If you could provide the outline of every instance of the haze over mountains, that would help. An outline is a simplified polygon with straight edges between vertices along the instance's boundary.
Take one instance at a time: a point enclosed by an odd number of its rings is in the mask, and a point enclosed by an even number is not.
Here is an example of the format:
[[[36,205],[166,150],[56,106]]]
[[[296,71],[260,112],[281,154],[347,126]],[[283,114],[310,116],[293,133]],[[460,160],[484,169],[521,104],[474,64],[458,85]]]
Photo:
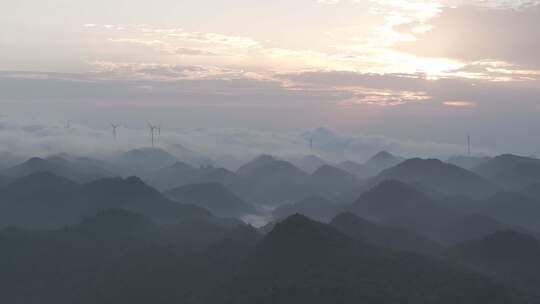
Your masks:
[[[540,140],[535,131],[540,130],[540,0],[153,0],[46,0],[0,0],[0,304],[540,304]]]
[[[0,171],[0,281],[3,285],[1,299],[11,303],[31,303],[37,298],[42,303],[89,303],[117,301],[135,303],[168,303],[172,300],[194,303],[301,303],[355,303],[360,299],[367,303],[540,303],[537,289],[540,255],[536,254],[540,236],[540,180],[535,173],[538,159],[509,155],[481,159],[455,158],[445,161],[434,159],[407,159],[384,152],[378,153],[364,164],[348,161],[335,163],[312,155],[288,160],[270,155],[261,155],[232,170],[213,165],[211,160],[201,164],[184,162],[163,149],[146,148],[116,154],[111,158],[88,158],[62,154],[19,161]]]

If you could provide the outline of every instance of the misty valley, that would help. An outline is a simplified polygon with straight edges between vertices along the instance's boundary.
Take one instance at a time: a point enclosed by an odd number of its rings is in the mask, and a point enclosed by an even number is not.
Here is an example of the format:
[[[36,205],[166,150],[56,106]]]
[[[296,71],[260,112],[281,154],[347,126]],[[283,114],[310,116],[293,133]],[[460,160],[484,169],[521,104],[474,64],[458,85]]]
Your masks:
[[[106,303],[465,303],[540,303],[540,159],[507,154],[494,157],[458,156],[443,160],[401,157],[382,151],[363,163],[350,161],[336,162],[312,155],[290,157],[263,155],[228,168],[208,159],[203,162],[184,159],[161,148],[140,148],[95,158],[64,154],[1,163],[0,177],[0,302],[13,304]]]

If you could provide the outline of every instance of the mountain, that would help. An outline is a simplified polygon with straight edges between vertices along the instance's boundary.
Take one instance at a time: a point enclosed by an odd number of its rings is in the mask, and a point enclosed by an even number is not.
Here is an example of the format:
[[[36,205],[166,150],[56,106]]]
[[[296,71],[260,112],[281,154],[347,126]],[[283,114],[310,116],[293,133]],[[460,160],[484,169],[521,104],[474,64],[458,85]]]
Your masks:
[[[149,173],[159,169],[171,166],[177,162],[177,158],[165,150],[157,148],[140,148],[121,153],[113,157],[113,162],[122,170],[124,175],[135,175],[144,177],[148,175]]]
[[[200,166],[215,166],[214,161],[207,156],[202,154],[187,147],[179,143],[168,145],[169,152],[172,152],[174,158],[184,162],[192,164],[196,164]]]
[[[243,271],[239,271],[235,284],[228,288],[228,294],[232,296],[230,303],[355,303],[359,301],[366,303],[483,303],[489,302],[510,303],[519,303],[522,299],[511,290],[500,284],[470,272],[463,271],[431,259],[374,247],[346,236],[333,227],[313,221],[298,214],[288,218],[280,223],[257,244],[255,254],[252,259],[247,260]]]
[[[524,188],[521,192],[523,194],[536,199],[540,200],[540,183],[534,183],[536,184],[532,184]]]
[[[312,174],[316,170],[321,167],[328,164],[328,162],[321,158],[315,155],[303,155],[305,156],[290,157],[285,159],[297,167],[309,174]]]
[[[199,169],[197,173],[190,182],[193,183],[219,183],[225,186],[236,194],[240,195],[241,194],[243,195],[247,190],[248,181],[244,179],[244,178],[229,170],[224,168],[204,167]]]
[[[417,158],[405,161],[394,167],[385,170],[375,177],[372,182],[377,183],[386,180],[397,180],[408,183],[417,183],[423,185],[441,193],[452,194],[463,194],[474,198],[487,196],[493,194],[499,190],[498,186],[480,176],[459,167],[434,159],[421,159]]]
[[[147,178],[150,184],[163,191],[189,184],[208,183],[220,183],[233,190],[241,192],[244,190],[245,182],[242,178],[235,173],[224,168],[219,168],[211,166],[202,166],[198,168],[192,166],[186,163],[177,161],[172,165],[156,170]]]
[[[374,176],[387,169],[395,166],[406,160],[401,157],[396,156],[386,151],[381,151],[369,159],[364,165],[368,172],[368,176]]]
[[[279,160],[271,156],[263,155],[258,157],[254,160],[240,167],[237,173],[240,177],[247,181],[245,188],[246,194],[251,200],[266,204],[276,205],[301,199],[309,196],[311,191],[310,186],[310,176],[287,161]]]
[[[485,156],[483,157],[467,156],[453,156],[446,161],[446,163],[452,164],[467,170],[471,170],[491,160],[493,158]]]
[[[130,177],[125,179],[121,178],[115,178],[103,179],[83,185],[81,191],[81,197],[86,207],[84,215],[92,215],[104,210],[114,208],[123,209],[143,214],[156,220],[167,221],[175,221],[182,218],[201,217],[205,217],[209,216],[208,211],[199,207],[193,205],[174,202],[168,199],[155,189],[150,187],[137,177]]]
[[[519,228],[501,222],[485,215],[472,214],[461,217],[457,220],[450,223],[441,229],[441,238],[447,244],[455,244],[475,239],[479,239],[496,232],[507,230],[512,228],[519,229]],[[525,231],[525,229],[521,229],[519,230]]]
[[[426,255],[438,255],[442,253],[443,249],[441,245],[418,234],[390,226],[372,223],[351,213],[347,212],[338,215],[331,221],[331,225],[343,233],[355,239],[376,245],[397,250],[409,252],[414,252]]]
[[[208,210],[218,217],[233,217],[240,218],[248,214],[254,214],[256,211],[252,205],[244,201],[220,183],[205,183],[203,184],[192,184],[183,186],[170,190],[165,193],[171,199],[181,202],[188,203],[202,207]]]
[[[484,200],[468,206],[469,212],[485,215],[507,224],[524,228],[538,232],[540,232],[540,223],[538,219],[540,216],[540,201],[519,193],[505,192],[500,192]]]
[[[82,183],[91,181],[102,178],[113,176],[112,173],[100,167],[93,165],[93,164],[80,161],[71,161],[57,156],[46,159],[38,158],[32,158],[18,165],[4,170],[0,173],[9,177],[18,178],[41,172],[48,172],[58,176],[61,176]]]
[[[368,175],[370,174],[364,165],[356,162],[350,161],[345,161],[338,164],[337,167],[352,174],[358,178],[363,179],[370,177],[372,177]]]
[[[198,173],[198,169],[184,162],[176,161],[175,163],[169,166],[155,170],[148,178],[149,182],[157,188],[161,190],[166,190],[186,184],[191,182],[195,177]]]
[[[361,183],[355,176],[341,169],[328,165],[324,165],[317,169],[311,176],[310,184],[314,187],[313,192],[326,197],[333,198],[360,185]]]
[[[365,179],[373,177],[380,173],[382,171],[397,165],[405,160],[404,158],[396,156],[390,153],[385,151],[381,151],[369,159],[366,163],[362,164],[356,162],[350,161],[346,161],[341,163],[337,165],[337,167],[350,173],[361,179]]]
[[[0,285],[2,289],[1,299],[6,303],[79,304],[102,303],[191,303],[195,304],[212,303],[358,303],[442,303],[529,303],[524,294],[487,277],[444,261],[380,248],[350,238],[329,225],[318,223],[297,214],[281,222],[267,235],[261,238],[251,227],[243,225],[229,226],[209,221],[182,221],[174,225],[158,225],[145,217],[125,210],[105,210],[75,225],[54,231],[32,231],[10,228],[0,232]]]
[[[357,201],[352,204],[351,209],[356,213],[368,219],[372,218],[377,221],[401,217],[416,216],[420,216],[427,212],[442,212],[445,208],[437,204],[427,196],[416,189],[412,186],[399,181],[389,180],[381,183],[361,195]]]
[[[112,164],[108,162],[98,159],[88,157],[76,156],[64,153],[60,153],[44,158],[47,160],[52,162],[67,163],[71,164],[71,166],[80,170],[93,171],[95,175],[110,177],[117,175],[113,172],[117,172],[117,168]]]
[[[0,187],[0,227],[12,225],[18,225],[31,228],[50,227],[56,227],[59,223],[64,224],[70,224],[75,222],[79,217],[82,211],[82,206],[77,202],[79,193],[81,186],[77,183],[62,177],[57,176],[47,172],[39,172],[21,178],[3,187]]]
[[[234,261],[230,256],[236,257],[243,253],[234,245],[240,242],[242,248],[258,240],[259,236],[248,226],[228,226],[212,221],[182,221],[178,225],[160,226],[143,216],[124,210],[105,210],[79,223],[62,229],[50,231],[33,231],[10,228],[0,232],[0,280],[1,290],[0,299],[7,303],[41,303],[45,304],[92,303],[168,303],[172,302],[185,303],[191,293],[200,298],[205,297],[205,291],[216,292],[220,290],[218,277],[226,275],[232,271],[225,262]],[[194,303],[204,303],[199,299]]]
[[[494,158],[489,161],[484,163],[473,169],[473,171],[480,175],[490,179],[510,190],[519,190],[528,185],[540,182],[540,159],[518,156],[509,154],[505,154]]]
[[[295,214],[301,214],[306,216],[312,219],[323,222],[329,222],[336,214],[340,212],[340,208],[330,201],[326,199],[319,197],[310,197],[292,204],[288,204],[280,206],[273,211],[274,218],[282,219],[291,216]]]
[[[467,264],[488,274],[493,275],[516,286],[534,291],[539,295],[538,290],[540,283],[540,241],[529,235],[510,230],[496,232],[482,238],[465,242],[454,247],[449,250],[449,255],[453,258]]]
[[[12,225],[38,229],[43,228],[56,228],[75,223],[85,217],[90,216],[111,208],[123,209],[138,212],[159,221],[174,221],[187,218],[209,217],[210,213],[206,210],[196,206],[177,203],[166,198],[156,190],[143,183],[140,179],[133,177],[125,179],[119,178],[107,178],[84,184],[80,184],[47,172],[40,172],[19,179],[5,186],[0,188],[0,227]]]
[[[398,181],[385,181],[368,191],[362,194],[358,200],[349,207],[350,211],[359,216],[368,220],[378,223],[384,223],[398,226],[404,229],[410,230],[433,239],[439,239],[438,231],[441,227],[450,222],[460,217],[459,213],[430,199],[427,195],[423,194],[412,186]]]
[[[244,161],[239,158],[232,155],[226,154],[220,154],[212,156],[212,160],[213,158],[216,166],[224,168],[231,171],[237,171],[244,163]]]
[[[262,155],[247,163],[242,166],[237,170],[237,174],[241,176],[250,177],[260,175],[267,172],[272,173],[272,170],[277,170],[279,174],[285,175],[290,174],[304,177],[308,175],[296,167],[291,163],[284,160],[281,160],[269,155]]]
[[[2,187],[14,181],[14,178],[0,175],[0,187]]]

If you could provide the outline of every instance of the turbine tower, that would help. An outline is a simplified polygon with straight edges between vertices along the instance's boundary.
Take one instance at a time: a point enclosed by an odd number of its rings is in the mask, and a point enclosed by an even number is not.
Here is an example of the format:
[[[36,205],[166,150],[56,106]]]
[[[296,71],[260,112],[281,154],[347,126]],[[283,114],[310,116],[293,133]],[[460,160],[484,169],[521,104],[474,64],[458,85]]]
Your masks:
[[[113,137],[114,141],[117,141],[117,129],[121,126],[118,124],[111,123]]]
[[[161,128],[162,127],[155,125],[153,125],[149,122],[147,122],[150,131],[152,147],[154,147],[155,139],[155,134],[157,130],[159,136]]]
[[[468,155],[470,158],[471,154],[471,137],[469,134],[467,137],[467,147]]]

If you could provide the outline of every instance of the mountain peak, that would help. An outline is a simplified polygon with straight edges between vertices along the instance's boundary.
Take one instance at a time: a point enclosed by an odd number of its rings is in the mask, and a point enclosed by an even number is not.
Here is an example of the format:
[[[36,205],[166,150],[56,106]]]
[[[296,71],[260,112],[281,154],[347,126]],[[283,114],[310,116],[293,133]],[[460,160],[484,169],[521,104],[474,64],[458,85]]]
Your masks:
[[[428,159],[415,158],[406,160],[395,166],[387,169],[383,171],[375,178],[374,182],[393,179],[412,184],[419,184],[439,192],[447,194],[464,194],[471,197],[478,198],[484,197],[498,191],[498,186],[478,175],[472,172],[452,164],[445,163],[438,159]]]
[[[270,233],[264,238],[259,247],[264,250],[265,249],[277,254],[292,255],[301,255],[308,254],[314,250],[320,252],[320,250],[330,250],[351,244],[352,240],[332,227],[312,220],[305,216],[298,214],[294,214],[276,225]]]
[[[315,176],[320,176],[318,175],[325,176],[333,176],[337,175],[344,176],[349,176],[353,179],[352,175],[345,171],[339,168],[329,165],[325,164],[318,168],[312,175]]]
[[[375,160],[384,159],[394,158],[395,156],[392,154],[386,151],[381,151],[379,152],[371,158],[371,160]]]
[[[21,164],[22,165],[27,164],[25,165],[33,166],[45,164],[46,164],[50,163],[45,159],[38,157],[33,157],[29,159]]]
[[[252,161],[257,162],[269,162],[278,160],[273,156],[268,154],[261,154]]]

